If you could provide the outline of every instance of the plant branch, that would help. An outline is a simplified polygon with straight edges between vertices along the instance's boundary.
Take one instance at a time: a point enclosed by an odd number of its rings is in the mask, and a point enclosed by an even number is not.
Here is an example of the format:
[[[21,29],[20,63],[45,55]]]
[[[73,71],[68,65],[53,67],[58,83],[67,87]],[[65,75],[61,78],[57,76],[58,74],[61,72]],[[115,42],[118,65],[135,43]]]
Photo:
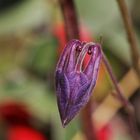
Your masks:
[[[81,117],[83,129],[86,135],[87,140],[97,140],[96,132],[95,128],[93,124],[94,124],[92,120],[93,105],[92,99],[90,99],[90,100],[84,109],[81,114]]]
[[[117,0],[118,5],[121,13],[122,15],[123,20],[127,35],[130,46],[132,59],[133,65],[139,77],[140,80],[140,55],[139,51],[138,44],[135,32],[134,33],[133,23],[132,25],[132,20],[129,13],[125,0]]]
[[[118,84],[117,80],[109,63],[106,57],[102,51],[102,59],[105,65],[111,79],[117,94],[116,98],[117,96],[118,98],[124,107],[126,112],[128,115],[128,121],[130,125],[129,124],[131,131],[132,135],[134,139],[135,140],[139,140],[138,132],[136,124],[135,115],[135,111],[132,105],[129,101],[130,100],[128,100],[124,97],[119,85]]]
[[[92,116],[96,129],[98,130],[105,126],[115,115],[122,106],[122,105],[118,99],[111,95],[113,94],[108,94],[99,106],[97,106],[95,111],[94,112]],[[131,68],[124,76],[118,84],[119,84],[124,94],[124,95],[126,98],[127,99],[131,97],[139,87],[139,81],[135,70]],[[102,115],[105,110],[106,115],[104,116],[106,117],[102,117]],[[113,91],[110,91],[110,93],[114,93],[114,89]],[[131,85],[130,82],[130,78],[131,80]]]
[[[75,7],[74,2],[73,0],[59,0],[59,2],[63,16],[64,17],[65,27],[67,39],[68,41],[72,39],[79,39],[79,33],[78,24],[77,15]]]

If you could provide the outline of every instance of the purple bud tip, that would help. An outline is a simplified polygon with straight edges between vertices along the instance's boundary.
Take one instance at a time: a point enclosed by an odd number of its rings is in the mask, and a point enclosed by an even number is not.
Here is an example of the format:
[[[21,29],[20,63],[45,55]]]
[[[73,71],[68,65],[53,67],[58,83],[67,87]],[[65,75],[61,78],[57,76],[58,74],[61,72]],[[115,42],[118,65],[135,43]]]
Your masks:
[[[56,91],[58,107],[60,113],[61,121],[64,128],[79,112],[87,103],[89,100],[93,89],[94,89],[97,79],[98,72],[100,64],[101,56],[101,49],[100,44],[97,44],[92,42],[88,43],[84,42],[80,42],[79,40],[71,40],[66,46],[61,55],[56,68],[55,78],[56,82]],[[87,52],[90,56],[90,59],[87,65],[83,70],[82,65],[83,67],[83,61]]]

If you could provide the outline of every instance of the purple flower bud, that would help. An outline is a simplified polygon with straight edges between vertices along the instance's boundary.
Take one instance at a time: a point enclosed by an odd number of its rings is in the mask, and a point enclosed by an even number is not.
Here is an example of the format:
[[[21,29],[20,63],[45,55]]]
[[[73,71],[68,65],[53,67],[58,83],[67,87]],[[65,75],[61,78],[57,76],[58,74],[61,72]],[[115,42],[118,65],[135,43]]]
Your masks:
[[[91,42],[89,43],[81,42],[78,40],[71,40],[66,46],[61,55],[56,68],[55,78],[56,80],[56,91],[58,107],[59,110],[62,123],[63,126],[67,125],[76,115],[87,103],[88,102],[91,95],[92,91],[95,86],[97,79],[98,72],[101,58],[101,49],[100,44],[98,44]],[[85,68],[83,68],[83,61],[87,52],[90,56],[90,60]]]

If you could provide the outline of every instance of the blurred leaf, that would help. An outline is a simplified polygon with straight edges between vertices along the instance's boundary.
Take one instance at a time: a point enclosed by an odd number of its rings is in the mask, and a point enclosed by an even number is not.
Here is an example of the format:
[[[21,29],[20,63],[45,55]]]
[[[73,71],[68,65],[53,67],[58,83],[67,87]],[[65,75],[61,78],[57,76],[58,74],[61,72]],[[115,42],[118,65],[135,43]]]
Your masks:
[[[14,32],[18,30],[23,31],[28,30],[28,28],[32,28],[34,26],[38,25],[43,21],[48,20],[50,16],[49,12],[46,11],[49,11],[49,7],[45,2],[44,0],[25,0],[25,2],[23,2],[15,7],[12,8],[3,13],[0,14],[0,34],[6,34],[4,33]]]
[[[36,40],[32,46],[30,51],[28,55],[27,62],[27,67],[32,70],[37,72],[38,73],[42,75],[46,75],[48,73],[53,72],[56,64],[57,59],[57,55],[56,40],[52,38],[40,38]]]
[[[34,115],[42,120],[47,120],[51,114],[51,112],[55,110],[56,113],[56,104],[55,106],[54,101],[55,103],[53,93],[46,87],[45,83],[35,80],[37,79],[31,78],[27,78],[27,77],[24,72],[19,74],[15,72],[11,79],[9,78],[12,76],[8,75],[9,79],[3,81],[0,86],[0,100],[1,102],[8,99],[20,100],[21,102],[25,102],[31,110]],[[14,77],[15,73],[18,77],[21,77],[18,79],[15,75]],[[51,109],[50,107],[51,105]]]

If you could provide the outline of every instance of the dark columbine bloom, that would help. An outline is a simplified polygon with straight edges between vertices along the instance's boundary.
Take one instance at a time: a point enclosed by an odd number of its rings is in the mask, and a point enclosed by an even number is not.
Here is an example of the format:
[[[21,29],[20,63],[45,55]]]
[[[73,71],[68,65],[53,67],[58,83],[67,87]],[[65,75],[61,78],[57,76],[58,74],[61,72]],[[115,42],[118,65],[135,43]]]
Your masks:
[[[67,125],[75,116],[80,110],[80,109],[84,107],[89,100],[90,97],[93,89],[95,86],[97,78],[101,57],[101,49],[100,44],[98,44],[91,42],[89,43],[81,42],[78,40],[71,40],[66,46],[62,53],[57,65],[56,70],[55,78],[56,80],[56,89],[57,101],[61,119],[63,126]],[[83,67],[83,63],[85,56],[88,53],[90,55],[90,59],[86,67]]]

